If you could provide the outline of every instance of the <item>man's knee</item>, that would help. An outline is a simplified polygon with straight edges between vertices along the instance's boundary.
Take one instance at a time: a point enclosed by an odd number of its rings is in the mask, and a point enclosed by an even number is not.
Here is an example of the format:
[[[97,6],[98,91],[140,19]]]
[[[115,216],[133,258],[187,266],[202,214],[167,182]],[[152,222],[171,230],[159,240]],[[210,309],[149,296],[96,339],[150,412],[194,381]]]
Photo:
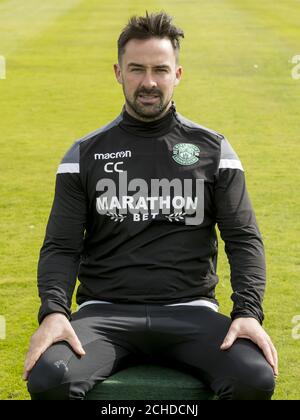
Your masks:
[[[266,365],[266,366],[256,370],[252,374],[248,379],[249,380],[244,379],[243,382],[239,381],[237,383],[234,392],[234,399],[239,400],[271,400],[274,393],[275,387],[275,380],[273,371],[270,366]]]
[[[253,368],[250,372],[243,371],[239,377],[228,377],[220,379],[215,383],[217,396],[221,399],[238,400],[271,400],[275,389],[275,380],[273,372],[268,364],[257,369]]]
[[[58,399],[61,400],[68,399],[69,393],[69,384],[64,380],[68,370],[66,362],[62,360],[53,361],[51,357],[48,358],[47,351],[39,360],[30,373],[27,386],[32,399],[41,399],[45,400],[50,399],[54,400]]]

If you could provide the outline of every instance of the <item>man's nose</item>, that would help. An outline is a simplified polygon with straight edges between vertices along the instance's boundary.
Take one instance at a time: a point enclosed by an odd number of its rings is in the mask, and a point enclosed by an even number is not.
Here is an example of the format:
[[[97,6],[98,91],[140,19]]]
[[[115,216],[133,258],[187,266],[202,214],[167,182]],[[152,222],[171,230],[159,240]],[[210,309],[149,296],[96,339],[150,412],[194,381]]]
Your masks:
[[[153,89],[151,88],[157,87],[157,83],[151,72],[146,72],[142,83],[143,86],[148,89]]]

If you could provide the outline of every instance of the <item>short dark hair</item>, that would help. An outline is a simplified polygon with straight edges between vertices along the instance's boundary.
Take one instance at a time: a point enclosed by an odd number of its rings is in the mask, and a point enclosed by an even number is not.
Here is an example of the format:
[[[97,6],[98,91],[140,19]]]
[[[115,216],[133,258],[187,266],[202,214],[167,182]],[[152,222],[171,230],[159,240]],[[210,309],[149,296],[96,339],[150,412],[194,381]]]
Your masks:
[[[130,39],[149,39],[153,37],[162,38],[169,38],[172,44],[176,58],[176,63],[178,61],[180,46],[180,37],[184,38],[184,34],[183,30],[177,27],[172,24],[172,17],[165,12],[153,13],[148,14],[146,10],[146,16],[132,16],[120,35],[118,41],[118,57],[119,65],[121,62],[121,58],[125,51],[125,46]]]

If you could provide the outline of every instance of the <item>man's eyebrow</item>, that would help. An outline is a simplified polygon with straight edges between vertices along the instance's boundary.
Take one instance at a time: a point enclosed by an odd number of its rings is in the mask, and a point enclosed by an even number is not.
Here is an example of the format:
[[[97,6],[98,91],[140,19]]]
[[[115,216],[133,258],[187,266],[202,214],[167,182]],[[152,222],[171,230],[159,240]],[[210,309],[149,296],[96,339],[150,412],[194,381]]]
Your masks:
[[[170,66],[165,64],[166,65],[163,64],[161,65],[157,65],[153,67],[158,68],[166,68],[170,69]]]
[[[141,64],[137,63],[134,63],[132,62],[128,64],[128,67],[134,67],[145,68],[145,66]],[[170,66],[165,64],[161,64],[163,65],[158,65],[152,66],[155,68],[165,68],[170,69]]]

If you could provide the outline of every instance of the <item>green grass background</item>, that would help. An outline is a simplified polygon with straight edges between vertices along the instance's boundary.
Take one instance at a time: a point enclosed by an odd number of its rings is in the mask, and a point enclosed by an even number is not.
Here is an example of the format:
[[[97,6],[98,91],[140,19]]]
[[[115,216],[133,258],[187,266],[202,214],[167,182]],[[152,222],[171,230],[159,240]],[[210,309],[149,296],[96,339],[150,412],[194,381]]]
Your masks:
[[[30,336],[37,327],[36,315],[39,305],[36,286],[36,266],[53,197],[56,169],[62,156],[73,141],[110,121],[118,115],[123,104],[122,91],[112,71],[117,55],[116,40],[131,14],[144,14],[146,6],[141,1],[77,0],[0,0],[0,53],[7,59],[7,79],[0,81],[0,256],[0,314],[7,318],[7,339],[0,341],[0,399],[29,399],[25,384],[21,379],[23,364]],[[300,313],[299,266],[299,136],[300,82],[291,77],[293,55],[300,54],[300,4],[298,0],[273,1],[269,0],[149,0],[146,8],[151,11],[165,10],[175,17],[175,23],[185,29],[185,39],[182,43],[181,63],[185,73],[174,97],[179,112],[192,120],[221,132],[227,136],[242,160],[246,173],[248,187],[266,247],[268,274],[268,283],[265,300],[265,327],[278,348],[280,359],[280,374],[274,399],[288,400],[300,398],[300,341],[292,339],[292,318]],[[225,254],[221,248],[218,267],[220,282],[217,291],[223,313],[230,314],[230,273]]]

